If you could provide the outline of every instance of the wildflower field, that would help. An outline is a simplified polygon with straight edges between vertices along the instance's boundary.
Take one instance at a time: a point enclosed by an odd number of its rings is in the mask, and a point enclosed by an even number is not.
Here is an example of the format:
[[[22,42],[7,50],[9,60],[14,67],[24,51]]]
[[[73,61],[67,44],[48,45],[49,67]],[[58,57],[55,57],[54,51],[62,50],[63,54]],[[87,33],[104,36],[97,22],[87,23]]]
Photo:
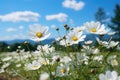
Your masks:
[[[32,40],[39,44],[34,52],[30,50],[26,52],[26,51],[19,46],[16,52],[1,53],[0,56],[0,80],[120,80],[120,42],[118,41],[114,41],[113,38],[116,32],[112,32],[111,30],[106,28],[105,25],[98,22],[90,21],[92,22],[87,22],[82,25],[83,26],[77,27],[69,27],[68,25],[64,25],[63,29],[64,28],[67,34],[61,35],[60,30],[59,28],[55,28],[58,33],[58,37],[53,41],[51,45],[47,44],[43,45],[42,41],[46,39],[51,35],[48,27],[44,27],[36,25],[30,27],[29,30],[29,34]],[[90,34],[93,36],[90,41],[85,39],[89,36],[85,35]],[[106,40],[103,39],[104,35],[109,35],[108,39]],[[24,44],[25,45],[29,48],[28,44],[30,43],[26,41]],[[84,31],[88,32],[86,34],[83,32]]]

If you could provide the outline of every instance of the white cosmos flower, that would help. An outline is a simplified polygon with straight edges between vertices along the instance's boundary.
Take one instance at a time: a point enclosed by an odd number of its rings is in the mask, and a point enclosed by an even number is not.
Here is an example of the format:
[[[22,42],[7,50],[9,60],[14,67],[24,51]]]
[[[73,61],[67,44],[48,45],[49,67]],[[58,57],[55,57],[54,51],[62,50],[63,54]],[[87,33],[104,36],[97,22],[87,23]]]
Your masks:
[[[120,42],[111,41],[107,43],[109,44],[105,46],[108,48],[112,48],[118,45],[119,43]]]
[[[50,80],[50,78],[49,74],[45,72],[46,73],[43,73],[40,75],[40,79],[38,80]]]
[[[92,59],[96,61],[101,61],[103,59],[103,55],[98,55],[100,56],[96,56]]]
[[[8,61],[12,59],[12,57],[8,57],[10,56],[7,57],[2,59],[3,63],[5,61]]]
[[[93,54],[98,54],[99,53],[99,49],[97,48],[92,48],[89,46],[87,46],[83,45],[83,47],[82,51],[88,55]]]
[[[92,50],[93,55],[94,54],[97,54],[101,51],[97,48],[96,48]]]
[[[22,46],[18,46],[18,49],[22,48],[20,47]]]
[[[5,72],[4,69],[0,69],[0,73],[4,73]]]
[[[61,61],[61,57],[58,55],[54,55],[52,58],[52,64],[54,64],[56,62],[60,62]]]
[[[40,63],[43,65],[48,65],[49,64],[49,60],[46,58],[44,58],[40,57],[38,61]]]
[[[59,42],[61,39],[62,38],[59,37],[55,38],[55,40]]]
[[[56,72],[57,76],[62,77],[63,76],[67,76],[69,71],[69,66],[67,65],[63,65],[62,63],[62,65],[57,67],[57,71]]]
[[[36,61],[32,61],[34,62],[27,64],[28,71],[29,70],[36,70],[40,68],[41,66],[40,62]]]
[[[86,31],[90,33],[103,35],[109,32],[109,30],[104,28],[106,27],[102,24],[101,26],[100,22],[96,22],[92,21],[90,22],[86,22],[84,25]]]
[[[103,40],[102,42],[97,36],[96,39],[98,43],[98,44],[102,45]]]
[[[109,42],[105,41],[102,41],[98,38],[96,38],[97,42],[101,45],[107,48],[112,48],[116,47],[119,43],[117,40],[117,42],[113,41],[107,41]]]
[[[33,24],[35,25],[32,25],[28,28],[30,29],[29,34],[32,38],[32,40],[37,41],[37,42],[42,41],[49,37],[50,35],[50,33],[48,31],[49,28],[45,26],[42,26],[38,24]]]
[[[9,67],[10,63],[8,62],[9,63],[5,63],[0,67],[3,69]]]
[[[59,43],[60,45],[65,46],[65,47],[70,46],[70,42],[68,40],[64,39],[62,39]]]
[[[10,49],[10,46],[7,46],[8,49]]]
[[[118,61],[116,59],[117,56],[115,55],[111,55],[113,56],[109,56],[107,59],[107,61],[110,65],[114,66],[113,67],[118,65]]]
[[[117,75],[119,74],[115,71],[106,71],[106,74],[100,74],[99,76],[99,80],[120,80],[120,76]]]
[[[108,43],[107,41],[103,41],[101,40],[97,37],[96,39],[99,45],[101,45],[105,47],[109,44]]]
[[[66,63],[68,63],[73,60],[69,57],[67,56],[63,56],[65,57],[61,58],[61,62]]]
[[[109,32],[108,35],[112,36],[116,34],[116,32]]]
[[[16,67],[21,67],[21,64],[16,64]]]
[[[78,65],[81,65],[83,63],[87,65],[88,63],[88,61],[89,57],[82,53],[77,53],[77,57]]]
[[[88,45],[92,43],[94,41],[89,40],[84,42],[86,43],[84,44]]]
[[[120,45],[117,45],[117,46],[116,50],[120,51]]]
[[[37,50],[39,50],[41,53],[42,51],[46,53],[51,53],[55,51],[55,48],[47,44],[43,46],[42,45],[38,45]]]
[[[84,40],[86,36],[87,35],[83,35],[82,32],[77,32],[71,31],[73,32],[68,33],[66,37],[66,42],[67,40],[70,44],[70,45],[74,44],[78,44],[80,41],[84,41]]]
[[[107,34],[110,30],[111,29],[106,29],[104,23],[103,25],[102,23],[101,28],[97,34],[102,35],[100,36]]]
[[[92,49],[88,46],[84,46],[83,44],[83,48],[82,51],[88,55],[92,54]]]
[[[118,61],[114,59],[115,60],[111,60],[111,65],[113,66],[117,66],[118,65]]]

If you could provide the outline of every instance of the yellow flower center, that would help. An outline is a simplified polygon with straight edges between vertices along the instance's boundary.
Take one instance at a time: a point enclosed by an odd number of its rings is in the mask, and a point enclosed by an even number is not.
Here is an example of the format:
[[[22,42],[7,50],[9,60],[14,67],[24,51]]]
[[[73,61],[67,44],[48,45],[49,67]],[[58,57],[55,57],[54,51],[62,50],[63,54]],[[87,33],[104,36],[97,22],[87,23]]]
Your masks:
[[[46,65],[48,63],[46,61],[42,61],[42,64]]]
[[[92,28],[91,31],[92,32],[97,32],[96,28]]]
[[[73,41],[77,41],[78,39],[78,37],[74,36],[72,38]]]
[[[62,74],[66,73],[66,69],[64,68],[62,68],[61,71]]]
[[[112,61],[113,66],[114,65],[118,65],[117,61],[113,60],[115,61]]]
[[[41,32],[37,32],[36,35],[39,39],[40,38],[43,36]]]
[[[36,65],[34,65],[33,68],[35,68],[35,69],[39,67]]]

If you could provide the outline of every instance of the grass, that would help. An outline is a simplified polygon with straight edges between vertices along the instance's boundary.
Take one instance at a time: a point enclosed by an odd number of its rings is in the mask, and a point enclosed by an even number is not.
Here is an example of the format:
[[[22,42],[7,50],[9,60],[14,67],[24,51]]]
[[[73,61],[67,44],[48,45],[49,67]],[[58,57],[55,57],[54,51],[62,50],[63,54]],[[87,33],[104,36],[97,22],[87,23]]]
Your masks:
[[[87,80],[93,80],[97,79],[100,73],[105,73],[106,70],[113,70],[117,71],[120,76],[120,52],[116,51],[111,52],[109,51],[104,51],[100,50],[102,51],[98,54],[94,55],[95,56],[103,55],[103,59],[105,60],[101,60],[102,63],[99,62],[101,61],[96,61],[92,60],[88,62],[90,63],[86,65],[83,63],[82,62],[79,66],[78,63],[75,63],[73,62],[72,64],[72,61],[66,64],[69,64],[70,69],[69,71],[69,75],[61,77],[55,76],[51,76],[54,78],[52,79],[58,80],[62,80],[66,79],[73,80],[82,80],[80,79]],[[1,53],[0,58],[1,56],[1,66],[5,63],[10,63],[10,65],[5,68],[6,71],[5,72],[0,74],[0,78],[3,78],[0,80],[6,80],[6,77],[9,80],[21,80],[21,78],[26,80],[28,79],[29,80],[38,80],[41,73],[42,74],[43,72],[47,72],[50,74],[51,71],[52,72],[56,72],[57,66],[58,66],[63,62],[55,63],[52,65],[51,64],[47,65],[42,65],[42,67],[41,67],[37,70],[28,70],[28,72],[25,68],[25,64],[35,60],[37,60],[37,58],[36,59],[32,57],[30,57],[30,60],[29,57],[27,57],[25,58],[25,54],[26,55],[30,56],[30,53],[26,52],[21,53],[17,53],[13,52],[14,53]],[[111,66],[111,64],[105,61],[108,59],[105,59],[107,55],[107,58],[111,57],[109,56],[113,56],[115,55],[118,57],[114,58],[118,61],[118,65],[116,66]],[[57,55],[64,56],[68,55],[68,53],[62,52],[55,52],[54,55]],[[10,60],[2,62],[2,58],[3,59],[6,57],[13,57]],[[71,52],[70,55],[72,54],[74,56],[70,56],[72,57],[72,59],[76,60],[74,55],[75,55],[79,52]],[[16,67],[17,64],[21,64],[21,66],[20,67]],[[20,56],[24,57],[24,58],[20,59]],[[40,57],[39,54],[37,57]],[[90,54],[89,57],[91,57]],[[50,72],[49,72],[49,68],[50,70]],[[34,57],[36,56],[35,54]],[[73,64],[73,63],[74,63],[74,66]],[[93,55],[92,56],[93,58]]]

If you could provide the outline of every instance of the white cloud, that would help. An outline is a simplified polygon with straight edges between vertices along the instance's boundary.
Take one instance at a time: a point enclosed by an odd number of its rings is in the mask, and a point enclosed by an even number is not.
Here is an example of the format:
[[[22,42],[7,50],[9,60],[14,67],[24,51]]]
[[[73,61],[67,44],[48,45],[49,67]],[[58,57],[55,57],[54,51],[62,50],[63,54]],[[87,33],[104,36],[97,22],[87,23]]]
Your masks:
[[[20,34],[21,33],[17,34],[14,34],[10,36],[8,35],[4,35],[3,38],[0,38],[0,41],[8,40],[21,39],[28,39],[27,35],[26,35],[22,33]]]
[[[69,8],[73,9],[77,11],[82,9],[84,7],[85,3],[81,1],[77,2],[76,0],[64,0],[63,4],[62,2],[63,7]]]
[[[38,21],[38,19],[40,16],[38,13],[30,11],[16,11],[18,12],[14,12],[4,15],[0,15],[0,20],[3,21],[17,22],[22,21],[28,22],[31,21]]]
[[[19,29],[23,29],[25,27],[23,26],[19,26]]]
[[[8,32],[12,32],[16,31],[16,29],[11,27],[10,27],[5,30]]]
[[[46,16],[46,20],[58,20],[59,22],[63,22],[67,21],[67,16],[68,18],[67,14],[63,13],[59,13],[59,14],[48,15]]]

